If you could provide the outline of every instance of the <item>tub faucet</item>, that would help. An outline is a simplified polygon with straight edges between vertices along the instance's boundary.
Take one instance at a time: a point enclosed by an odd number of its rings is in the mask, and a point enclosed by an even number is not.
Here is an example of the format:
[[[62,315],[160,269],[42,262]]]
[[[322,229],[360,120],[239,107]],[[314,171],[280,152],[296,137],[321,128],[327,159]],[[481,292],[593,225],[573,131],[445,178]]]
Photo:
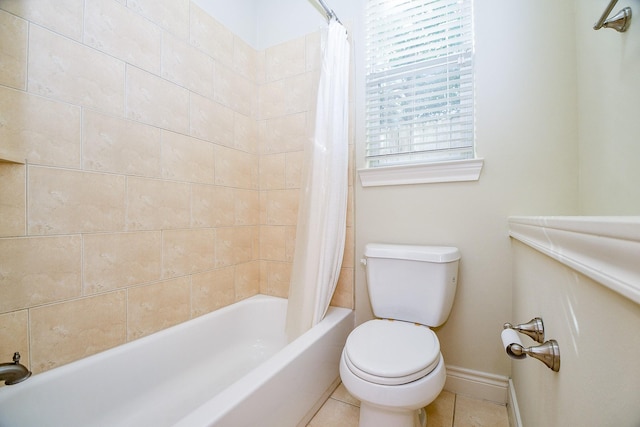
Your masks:
[[[11,385],[16,384],[25,380],[30,377],[32,373],[24,366],[19,363],[20,359],[20,354],[17,352],[15,352],[13,358],[13,362],[5,363],[0,363],[0,382],[4,380],[6,385]]]

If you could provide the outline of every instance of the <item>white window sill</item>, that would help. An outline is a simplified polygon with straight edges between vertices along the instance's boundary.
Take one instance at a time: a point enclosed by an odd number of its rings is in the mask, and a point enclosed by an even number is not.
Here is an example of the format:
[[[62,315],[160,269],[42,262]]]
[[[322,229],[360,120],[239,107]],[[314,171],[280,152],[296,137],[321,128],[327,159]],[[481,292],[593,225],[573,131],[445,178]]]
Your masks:
[[[481,172],[484,160],[482,159],[470,159],[468,160],[463,160],[429,163],[414,165],[406,165],[359,169],[358,172],[363,187],[413,184],[436,183],[470,181],[478,181]]]
[[[640,269],[638,265],[638,254],[640,254],[640,217],[510,217],[509,222],[509,232],[510,236],[587,276],[599,283],[640,304]]]

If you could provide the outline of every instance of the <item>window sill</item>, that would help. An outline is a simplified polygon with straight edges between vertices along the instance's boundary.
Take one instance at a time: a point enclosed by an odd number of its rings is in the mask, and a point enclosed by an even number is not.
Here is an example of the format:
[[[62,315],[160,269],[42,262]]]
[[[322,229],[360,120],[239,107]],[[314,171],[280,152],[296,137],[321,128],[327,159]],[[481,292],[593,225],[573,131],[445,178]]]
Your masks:
[[[585,275],[640,305],[640,272],[637,255],[640,251],[640,217],[509,217],[509,233],[511,237],[518,240]]]
[[[363,187],[413,184],[437,183],[471,181],[478,181],[483,165],[484,159],[470,159],[468,160],[462,160],[430,163],[414,165],[406,165],[359,169],[358,172]]]

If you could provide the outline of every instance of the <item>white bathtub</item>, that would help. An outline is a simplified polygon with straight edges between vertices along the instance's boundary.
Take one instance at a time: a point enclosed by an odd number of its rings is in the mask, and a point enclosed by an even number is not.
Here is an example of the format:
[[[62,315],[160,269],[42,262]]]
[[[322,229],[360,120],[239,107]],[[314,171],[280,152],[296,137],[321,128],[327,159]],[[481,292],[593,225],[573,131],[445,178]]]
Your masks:
[[[354,322],[352,310],[332,307],[321,323],[288,345],[284,332],[287,300],[279,298],[258,295],[241,302],[149,336],[87,358],[37,375],[20,384],[0,388],[0,427],[22,427],[173,426],[188,427],[295,426],[305,422],[337,382],[340,353]]]

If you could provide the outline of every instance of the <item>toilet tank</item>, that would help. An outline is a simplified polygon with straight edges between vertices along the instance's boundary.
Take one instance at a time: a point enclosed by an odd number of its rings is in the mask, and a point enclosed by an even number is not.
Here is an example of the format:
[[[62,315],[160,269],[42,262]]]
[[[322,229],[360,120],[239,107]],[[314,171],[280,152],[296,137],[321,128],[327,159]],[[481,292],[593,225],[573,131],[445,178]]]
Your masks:
[[[457,285],[458,265],[460,257],[459,251],[456,247],[377,244],[373,243],[365,246],[367,287],[374,315],[379,318],[387,318],[413,322],[433,327],[441,326],[448,317],[451,310]]]

